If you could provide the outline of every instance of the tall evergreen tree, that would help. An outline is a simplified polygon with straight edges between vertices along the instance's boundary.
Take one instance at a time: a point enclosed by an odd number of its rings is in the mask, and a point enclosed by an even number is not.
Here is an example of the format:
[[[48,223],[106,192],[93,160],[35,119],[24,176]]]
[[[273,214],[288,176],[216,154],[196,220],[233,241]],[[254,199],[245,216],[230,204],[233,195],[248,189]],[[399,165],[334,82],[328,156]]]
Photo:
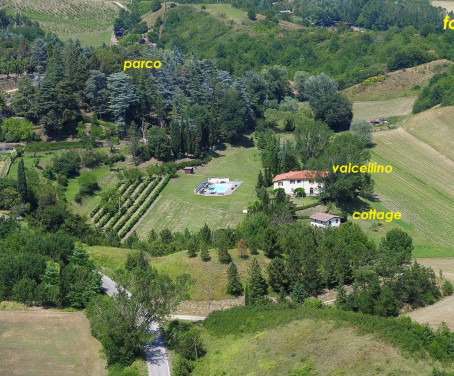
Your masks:
[[[263,250],[265,255],[270,258],[273,258],[281,254],[282,250],[279,244],[277,231],[273,228],[270,227],[265,230],[264,235],[264,246]]]
[[[264,278],[263,278],[260,266],[256,258],[254,258],[251,263],[249,267],[248,274],[249,276],[248,281],[250,298],[252,302],[256,301],[256,300],[266,296],[267,290],[267,284]]]
[[[118,130],[119,133],[124,133],[126,128],[126,112],[137,100],[131,78],[130,76],[123,72],[119,72],[110,75],[107,79],[107,85],[111,102],[111,108],[114,115]]]
[[[202,261],[206,262],[211,260],[211,257],[208,250],[208,245],[204,242],[202,242],[201,247],[201,254],[200,254]]]
[[[226,290],[228,294],[235,296],[240,296],[243,292],[243,287],[241,283],[240,279],[236,265],[232,262],[229,267],[227,272],[228,276],[228,280]]]
[[[25,173],[24,161],[21,159],[18,165],[17,178],[17,189],[20,194],[23,201],[26,202],[28,201],[28,191],[26,178]]]

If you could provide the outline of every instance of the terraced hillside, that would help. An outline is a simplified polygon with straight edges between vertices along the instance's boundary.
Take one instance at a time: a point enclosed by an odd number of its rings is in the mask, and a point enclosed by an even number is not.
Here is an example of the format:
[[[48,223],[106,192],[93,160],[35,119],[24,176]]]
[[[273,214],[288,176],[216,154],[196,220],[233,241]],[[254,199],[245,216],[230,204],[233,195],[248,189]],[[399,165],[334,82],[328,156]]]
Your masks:
[[[451,256],[454,249],[454,231],[452,231],[452,220],[454,216],[454,173],[454,161],[450,159],[419,139],[413,136],[404,129],[400,128],[395,130],[375,133],[374,138],[376,146],[372,151],[372,160],[384,165],[389,164],[393,166],[393,172],[389,174],[374,174],[375,188],[384,206],[389,210],[401,212],[403,220],[415,228],[412,234],[415,238],[416,247],[414,255],[418,257],[430,257]]]
[[[0,0],[0,8],[5,8],[9,11],[14,12],[19,12],[39,22],[44,30],[54,33],[64,40],[71,38],[74,39],[80,39],[82,43],[96,46],[100,45],[104,42],[108,43],[113,29],[113,23],[115,16],[118,11],[118,7],[109,1],[101,0],[48,0],[44,1],[26,0]]]

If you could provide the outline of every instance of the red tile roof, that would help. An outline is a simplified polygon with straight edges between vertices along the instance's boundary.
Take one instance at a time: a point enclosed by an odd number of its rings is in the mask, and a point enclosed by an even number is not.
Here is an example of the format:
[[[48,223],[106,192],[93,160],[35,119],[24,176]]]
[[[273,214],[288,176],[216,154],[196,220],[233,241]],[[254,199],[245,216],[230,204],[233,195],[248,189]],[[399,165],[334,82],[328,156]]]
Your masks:
[[[282,181],[282,180],[307,179],[315,179],[318,173],[322,178],[324,178],[328,175],[329,171],[304,170],[301,171],[292,171],[282,174],[276,176],[273,180],[273,182]]]

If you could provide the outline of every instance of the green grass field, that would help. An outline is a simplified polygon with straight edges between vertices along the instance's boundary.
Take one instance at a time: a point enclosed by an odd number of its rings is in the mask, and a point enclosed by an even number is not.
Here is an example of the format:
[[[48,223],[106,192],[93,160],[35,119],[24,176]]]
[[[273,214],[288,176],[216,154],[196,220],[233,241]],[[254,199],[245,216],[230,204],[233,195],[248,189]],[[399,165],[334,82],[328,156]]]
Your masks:
[[[261,162],[259,152],[256,148],[234,147],[228,146],[226,150],[218,151],[219,157],[215,158],[207,165],[195,168],[195,175],[186,175],[179,173],[178,179],[172,179],[162,193],[159,200],[151,211],[143,219],[137,229],[138,235],[143,238],[148,234],[151,229],[158,231],[164,228],[169,228],[175,231],[181,231],[185,229],[194,230],[199,229],[206,221],[212,229],[232,227],[238,224],[244,217],[242,208],[255,200],[255,186],[258,173],[261,167]],[[207,177],[228,177],[232,180],[240,180],[244,182],[231,196],[217,197],[207,197],[195,195],[193,190]]]
[[[100,46],[104,42],[108,43],[110,39],[110,35],[113,29],[113,23],[119,8],[110,1],[100,0],[49,0],[45,1],[23,0],[11,0],[7,2],[0,2],[0,6],[6,6],[6,9],[11,12],[19,12],[39,22],[42,28],[47,31],[54,33],[63,40],[79,38],[83,44],[95,46]]]
[[[155,257],[150,259],[150,264],[160,272],[168,275],[173,278],[184,273],[189,273],[194,279],[194,284],[192,284],[190,291],[190,296],[191,300],[205,300],[209,297],[216,300],[231,298],[225,291],[225,287],[227,282],[227,270],[229,265],[221,264],[218,262],[216,250],[210,250],[211,261],[207,262],[203,262],[199,256],[194,258],[189,258],[186,251],[184,251],[163,257]],[[130,250],[126,249],[109,247],[95,246],[86,248],[88,252],[93,259],[97,267],[107,274],[113,276],[116,270],[122,267]],[[244,259],[240,258],[236,250],[231,250],[230,253],[244,283],[247,277],[247,269],[251,259]],[[267,266],[270,260],[261,254],[256,256],[263,269]]]
[[[360,334],[348,324],[335,323],[328,320],[317,320],[305,318],[292,321],[286,324],[249,334],[218,336],[213,335],[207,330],[203,329],[203,338],[208,353],[197,363],[193,374],[200,376],[220,375],[233,376],[242,375],[267,376],[275,375],[308,376],[322,375],[329,376],[347,375],[351,376],[382,375],[430,375],[432,368],[428,361],[419,361],[403,356],[399,350],[369,334]]]
[[[454,106],[431,109],[420,113],[408,119],[404,124],[405,130],[425,143],[429,145],[438,151],[446,157],[454,161],[454,125],[453,121],[454,115]]]
[[[376,146],[372,151],[372,160],[384,165],[391,164],[394,171],[390,174],[374,174],[375,188],[382,205],[391,211],[401,211],[402,219],[407,225],[399,221],[401,226],[407,226],[408,230],[415,240],[415,257],[445,257],[454,255],[454,233],[452,229],[452,218],[454,218],[454,208],[452,204],[454,197],[454,162],[445,157],[429,146],[406,132],[402,127],[395,130],[379,132],[374,135]]]
[[[248,20],[247,12],[237,8],[235,8],[230,4],[226,4],[218,3],[216,4],[190,4],[197,9],[201,9],[201,5],[205,5],[206,9],[203,10],[207,12],[220,18],[224,14],[226,18],[237,20]]]
[[[100,354],[101,344],[91,336],[89,322],[82,312],[61,312],[46,310],[32,311],[0,311],[0,374],[9,376],[30,375],[41,376],[72,375],[76,376],[85,375],[102,376],[107,375],[106,362],[102,359]]]

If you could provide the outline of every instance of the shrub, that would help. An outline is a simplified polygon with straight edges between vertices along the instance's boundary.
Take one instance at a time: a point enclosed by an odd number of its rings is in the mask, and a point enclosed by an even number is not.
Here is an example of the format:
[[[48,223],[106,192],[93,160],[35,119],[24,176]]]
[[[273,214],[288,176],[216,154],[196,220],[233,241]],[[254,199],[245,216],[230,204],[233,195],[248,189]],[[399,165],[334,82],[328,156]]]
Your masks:
[[[442,288],[442,292],[444,296],[448,296],[452,295],[454,291],[452,283],[449,281],[447,280],[443,283]]]
[[[56,173],[64,175],[71,177],[77,175],[79,171],[80,165],[80,161],[79,156],[76,152],[72,151],[68,151],[54,157],[53,162],[53,168]]]

